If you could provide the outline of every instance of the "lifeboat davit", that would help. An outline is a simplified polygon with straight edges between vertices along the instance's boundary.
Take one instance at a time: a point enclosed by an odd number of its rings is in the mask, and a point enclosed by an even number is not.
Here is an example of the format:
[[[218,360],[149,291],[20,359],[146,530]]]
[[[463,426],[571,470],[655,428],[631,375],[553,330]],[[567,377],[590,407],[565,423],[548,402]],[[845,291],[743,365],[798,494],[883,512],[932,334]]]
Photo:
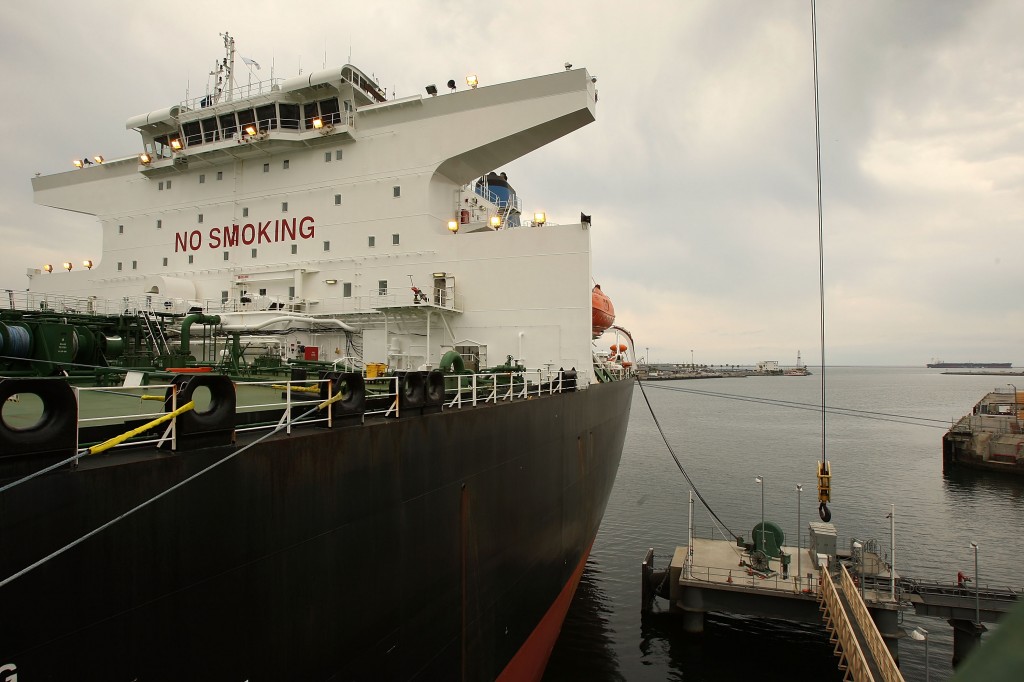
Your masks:
[[[594,338],[598,337],[614,323],[615,317],[614,308],[609,297],[602,292],[600,285],[595,285],[592,290],[592,331]]]

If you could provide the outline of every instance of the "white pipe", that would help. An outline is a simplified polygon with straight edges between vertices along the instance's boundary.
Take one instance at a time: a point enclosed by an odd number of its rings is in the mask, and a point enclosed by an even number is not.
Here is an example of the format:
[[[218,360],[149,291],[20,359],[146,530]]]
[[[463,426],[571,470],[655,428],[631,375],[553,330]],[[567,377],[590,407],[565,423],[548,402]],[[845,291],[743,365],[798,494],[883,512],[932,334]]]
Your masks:
[[[525,332],[521,331],[518,334],[518,363],[525,365],[523,358],[523,339]]]
[[[257,323],[247,323],[221,324],[221,330],[227,332],[232,332],[255,331],[265,329],[266,327],[284,322],[300,322],[312,325],[327,325],[334,326],[347,332],[356,332],[356,329],[336,319],[330,318],[314,318],[302,316],[288,315],[274,317]]]

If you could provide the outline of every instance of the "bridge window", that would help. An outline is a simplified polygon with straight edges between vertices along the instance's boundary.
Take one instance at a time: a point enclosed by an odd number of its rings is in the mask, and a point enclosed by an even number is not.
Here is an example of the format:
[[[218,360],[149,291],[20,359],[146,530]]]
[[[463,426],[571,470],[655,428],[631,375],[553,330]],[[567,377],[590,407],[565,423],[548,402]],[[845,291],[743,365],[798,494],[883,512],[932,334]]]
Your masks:
[[[300,109],[299,104],[279,103],[278,107],[280,115],[280,127],[283,129],[297,130],[300,125]]]
[[[291,254],[293,254],[293,255],[297,254],[297,246],[296,244],[292,244],[291,247]]]
[[[252,109],[244,109],[236,112],[238,123],[238,131],[244,132],[247,125],[254,124],[256,120],[255,115]]]
[[[378,293],[381,297],[387,295],[388,291],[388,284],[387,280],[378,280]]]
[[[203,140],[200,123],[197,121],[190,121],[192,122],[187,122],[182,125],[182,130],[186,147],[201,144]]]
[[[234,112],[231,113],[220,115],[219,120],[222,131],[225,138],[229,138],[234,136],[238,129]]]
[[[277,111],[275,103],[256,108],[256,112],[258,125],[261,130],[271,130],[277,128]]]
[[[220,134],[215,116],[201,121],[204,142],[212,142],[217,140],[220,138]]]
[[[343,285],[343,297],[347,298],[352,296],[352,282],[344,282]]]

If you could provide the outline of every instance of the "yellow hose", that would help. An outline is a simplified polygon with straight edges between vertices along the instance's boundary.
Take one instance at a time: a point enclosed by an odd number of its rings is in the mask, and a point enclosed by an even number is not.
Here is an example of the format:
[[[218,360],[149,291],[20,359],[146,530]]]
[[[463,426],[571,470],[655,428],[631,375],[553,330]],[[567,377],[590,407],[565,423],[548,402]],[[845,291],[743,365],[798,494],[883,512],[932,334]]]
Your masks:
[[[319,386],[292,386],[290,391],[296,392],[319,393]],[[269,388],[283,390],[287,390],[289,386],[281,384],[271,384]]]
[[[86,451],[85,455],[97,454],[113,447],[127,440],[175,417],[196,407],[194,401],[191,401],[171,412],[151,421],[144,425],[108,440],[100,444],[91,447]]]

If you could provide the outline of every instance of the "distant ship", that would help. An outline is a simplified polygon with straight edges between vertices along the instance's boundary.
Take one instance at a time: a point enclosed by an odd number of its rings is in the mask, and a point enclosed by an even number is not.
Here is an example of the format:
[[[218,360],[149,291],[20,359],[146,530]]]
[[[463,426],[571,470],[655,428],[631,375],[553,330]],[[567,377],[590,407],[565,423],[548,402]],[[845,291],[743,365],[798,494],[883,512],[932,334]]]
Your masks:
[[[934,360],[927,364],[927,368],[941,368],[945,369],[956,368],[989,368],[993,369],[1002,368],[1010,368],[1013,364],[1009,362],[1001,363],[985,363],[963,362],[945,362],[941,360]]]

